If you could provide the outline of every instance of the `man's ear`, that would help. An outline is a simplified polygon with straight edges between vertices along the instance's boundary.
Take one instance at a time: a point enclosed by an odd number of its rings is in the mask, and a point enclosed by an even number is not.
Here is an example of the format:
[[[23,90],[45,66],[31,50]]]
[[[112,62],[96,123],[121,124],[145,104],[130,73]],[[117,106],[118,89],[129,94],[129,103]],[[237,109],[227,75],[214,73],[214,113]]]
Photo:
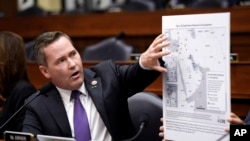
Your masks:
[[[50,78],[50,74],[47,67],[42,65],[40,65],[39,68],[41,73],[48,79]]]

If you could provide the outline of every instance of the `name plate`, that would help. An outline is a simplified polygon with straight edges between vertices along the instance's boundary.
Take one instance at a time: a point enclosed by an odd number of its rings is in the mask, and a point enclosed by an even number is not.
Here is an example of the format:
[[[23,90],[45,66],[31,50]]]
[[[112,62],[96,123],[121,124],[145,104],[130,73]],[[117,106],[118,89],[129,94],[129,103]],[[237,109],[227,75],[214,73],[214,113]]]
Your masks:
[[[4,141],[34,141],[34,135],[31,133],[20,132],[10,131],[5,131],[4,134]]]

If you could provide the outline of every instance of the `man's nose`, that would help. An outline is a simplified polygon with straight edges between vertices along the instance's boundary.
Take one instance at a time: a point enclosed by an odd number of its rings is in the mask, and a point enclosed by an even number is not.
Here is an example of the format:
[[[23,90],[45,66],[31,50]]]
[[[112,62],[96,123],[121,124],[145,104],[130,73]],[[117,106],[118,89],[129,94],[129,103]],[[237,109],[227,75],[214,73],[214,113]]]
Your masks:
[[[75,67],[76,63],[73,59],[69,58],[68,60],[69,66],[69,68],[71,68]]]

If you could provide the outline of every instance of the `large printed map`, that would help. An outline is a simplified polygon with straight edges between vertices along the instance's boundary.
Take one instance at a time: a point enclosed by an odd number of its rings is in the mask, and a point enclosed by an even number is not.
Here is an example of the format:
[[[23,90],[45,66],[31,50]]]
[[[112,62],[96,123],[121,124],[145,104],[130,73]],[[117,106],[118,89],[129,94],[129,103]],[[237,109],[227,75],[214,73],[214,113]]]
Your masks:
[[[228,58],[228,54],[224,51],[225,45],[225,34],[226,30],[222,27],[212,27],[210,28],[193,28],[171,29],[165,29],[164,34],[169,37],[171,44],[168,48],[171,52],[171,55],[167,56],[164,60],[166,63],[166,68],[168,69],[168,73],[166,74],[165,81],[167,96],[166,105],[172,107],[177,107],[181,103],[180,107],[188,109],[198,110],[200,111],[204,110],[208,111],[221,112],[225,111],[225,107],[219,105],[220,101],[224,99],[224,89],[223,83],[219,82],[225,82],[226,76],[225,78],[224,72]],[[221,97],[217,95],[221,93]]]
[[[231,93],[230,88],[230,17],[229,13],[214,13],[210,14],[199,14],[163,16],[162,21],[162,33],[167,36],[170,43],[171,44],[162,50],[170,50],[171,54],[164,56],[165,66],[168,71],[163,74],[163,112],[164,138],[168,140],[183,141],[183,140],[200,141],[211,141],[216,140],[228,134],[224,129],[230,124],[225,120],[228,118],[231,111],[230,98]],[[228,138],[223,138],[223,140],[228,140]]]

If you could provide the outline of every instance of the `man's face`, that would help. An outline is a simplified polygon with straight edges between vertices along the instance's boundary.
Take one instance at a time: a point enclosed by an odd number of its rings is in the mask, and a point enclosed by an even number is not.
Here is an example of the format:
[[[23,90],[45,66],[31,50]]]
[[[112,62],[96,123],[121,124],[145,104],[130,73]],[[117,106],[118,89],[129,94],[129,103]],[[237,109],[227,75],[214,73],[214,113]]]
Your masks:
[[[63,89],[73,90],[77,89],[82,85],[84,77],[83,74],[82,60],[78,52],[71,43],[66,37],[60,37],[59,39],[50,44],[44,48],[44,53],[46,57],[47,61],[47,66],[39,66],[40,70],[44,76],[52,81],[52,83],[59,87]]]

